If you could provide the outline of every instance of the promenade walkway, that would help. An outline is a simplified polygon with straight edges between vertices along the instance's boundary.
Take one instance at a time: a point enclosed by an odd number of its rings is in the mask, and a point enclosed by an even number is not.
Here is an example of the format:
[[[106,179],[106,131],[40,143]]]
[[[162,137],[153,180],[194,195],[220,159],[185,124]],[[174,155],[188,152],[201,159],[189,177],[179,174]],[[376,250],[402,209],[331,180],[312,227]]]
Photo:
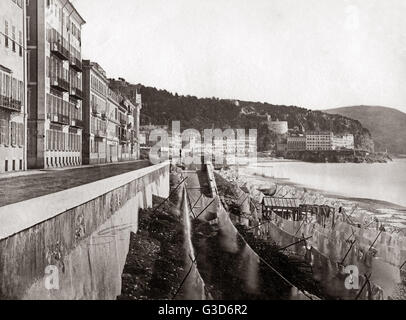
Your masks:
[[[149,166],[149,161],[144,160],[130,162],[109,164],[96,166],[88,166],[72,168],[28,172],[12,175],[0,176],[0,207],[14,203],[38,197],[57,192],[111,177],[139,169]]]

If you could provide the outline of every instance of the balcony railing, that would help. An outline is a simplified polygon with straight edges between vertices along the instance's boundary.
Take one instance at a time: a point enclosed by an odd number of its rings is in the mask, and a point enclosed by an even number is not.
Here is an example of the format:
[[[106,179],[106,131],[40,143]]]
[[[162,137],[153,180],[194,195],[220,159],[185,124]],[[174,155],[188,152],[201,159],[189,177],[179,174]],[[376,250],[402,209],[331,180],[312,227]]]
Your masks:
[[[95,107],[92,107],[92,115],[95,116],[101,116],[101,112]]]
[[[83,68],[82,70],[82,64],[81,60],[73,56],[71,56],[70,59],[70,66],[75,70],[79,72],[82,72]]]
[[[52,41],[50,44],[50,48],[52,53],[59,57],[60,59],[65,60],[69,60],[70,54],[69,55],[69,50],[65,47],[61,41]]]
[[[22,105],[21,101],[16,100],[9,97],[4,96],[0,95],[0,107],[16,112],[21,112]]]
[[[128,134],[126,133],[122,133],[119,135],[119,139],[121,143],[126,143],[130,141],[130,138]]]
[[[51,86],[57,89],[62,91],[69,92],[69,87],[70,89],[69,83],[68,81],[60,77],[58,77],[54,76],[56,77],[51,77]]]
[[[69,116],[57,113],[53,113],[55,114],[49,114],[49,117],[51,121],[52,122],[65,125],[70,125]]]
[[[95,133],[95,137],[100,138],[104,138],[108,135],[107,134],[106,130],[96,130]]]
[[[70,92],[70,96],[74,97],[74,98],[82,100],[83,98],[83,93],[81,89],[73,87],[71,87]]]
[[[85,127],[83,125],[83,121],[78,119],[71,119],[70,122],[70,126],[72,127],[81,128]]]

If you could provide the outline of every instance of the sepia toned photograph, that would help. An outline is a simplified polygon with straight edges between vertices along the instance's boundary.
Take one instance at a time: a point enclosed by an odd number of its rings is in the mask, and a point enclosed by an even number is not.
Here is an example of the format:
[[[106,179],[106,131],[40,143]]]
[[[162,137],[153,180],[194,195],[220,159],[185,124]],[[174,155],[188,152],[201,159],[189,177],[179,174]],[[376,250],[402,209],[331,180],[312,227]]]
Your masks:
[[[121,303],[156,302],[146,312],[155,319],[254,316],[250,302],[292,300],[406,300],[406,2],[402,0],[0,0],[0,300],[115,300]]]

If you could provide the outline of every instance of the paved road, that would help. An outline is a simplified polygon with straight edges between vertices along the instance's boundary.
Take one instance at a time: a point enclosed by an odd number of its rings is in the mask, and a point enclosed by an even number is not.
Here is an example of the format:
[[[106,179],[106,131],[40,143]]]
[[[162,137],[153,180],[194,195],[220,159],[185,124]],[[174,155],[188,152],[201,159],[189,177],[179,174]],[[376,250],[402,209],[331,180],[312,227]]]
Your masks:
[[[145,167],[149,166],[149,161],[137,161],[135,162],[114,164],[94,167],[80,168],[74,168],[65,170],[45,171],[42,173],[32,175],[20,176],[5,178],[0,180],[0,207],[10,204],[65,190],[106,178],[118,175]]]

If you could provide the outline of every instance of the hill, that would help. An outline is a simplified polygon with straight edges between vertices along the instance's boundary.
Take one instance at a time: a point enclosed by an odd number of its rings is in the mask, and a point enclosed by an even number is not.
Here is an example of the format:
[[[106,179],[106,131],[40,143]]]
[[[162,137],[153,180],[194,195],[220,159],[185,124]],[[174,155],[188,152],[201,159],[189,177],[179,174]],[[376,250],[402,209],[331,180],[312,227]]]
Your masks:
[[[406,127],[406,114],[398,110],[391,108],[376,106],[354,106],[350,107],[346,107],[326,110],[324,112],[331,114],[337,114],[358,120],[366,128],[371,132],[375,145],[375,149],[378,151],[387,151],[396,154],[406,154],[406,141],[405,137]]]
[[[339,115],[333,115],[318,111],[314,111],[294,106],[274,105],[267,103],[258,102],[229,100],[214,98],[198,98],[194,96],[183,96],[154,88],[140,85],[133,85],[128,83],[126,87],[120,88],[125,93],[131,92],[132,88],[138,87],[142,93],[143,107],[141,114],[141,125],[150,123],[170,126],[172,121],[180,120],[182,129],[193,128],[200,130],[214,128],[226,129],[231,128],[258,129],[258,151],[268,150],[274,147],[276,142],[283,138],[269,131],[266,121],[268,114],[274,120],[286,120],[290,128],[294,128],[299,132],[305,130],[331,130],[335,133],[350,133],[354,134],[357,147],[369,150],[373,149],[373,145],[369,131],[362,126],[358,121]]]

